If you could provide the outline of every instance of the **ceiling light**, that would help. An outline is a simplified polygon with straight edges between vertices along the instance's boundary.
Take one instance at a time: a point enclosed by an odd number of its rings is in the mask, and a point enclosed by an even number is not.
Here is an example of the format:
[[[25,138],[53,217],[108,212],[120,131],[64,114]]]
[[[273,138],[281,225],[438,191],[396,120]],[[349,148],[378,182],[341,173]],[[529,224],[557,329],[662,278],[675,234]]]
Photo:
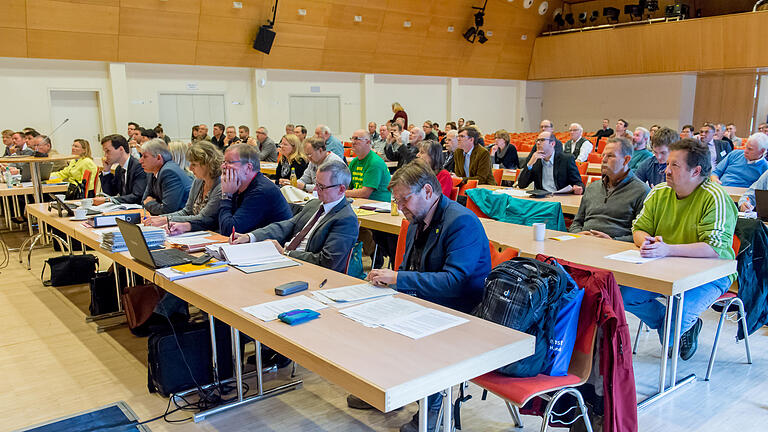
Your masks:
[[[599,17],[599,13],[597,10],[593,10],[589,19],[590,22],[592,22],[596,21]]]
[[[410,28],[412,24],[411,21],[404,21],[403,26],[406,28]]]
[[[573,25],[575,21],[574,22],[574,18],[573,13],[569,13],[565,15],[565,20],[569,25]]]
[[[363,21],[362,16],[354,16],[354,22],[361,22]]]
[[[298,15],[302,16],[306,16],[307,12],[307,10],[305,9],[298,9]]]
[[[578,16],[578,18],[579,22],[583,24],[586,23],[587,19],[587,13],[585,12],[581,12]]]
[[[474,42],[477,31],[478,30],[474,27],[470,27],[464,32],[463,36],[468,42],[472,43]]]
[[[449,26],[447,29],[448,32],[453,32],[454,30],[454,26]]]
[[[620,13],[620,10],[616,8],[612,7],[606,7],[604,8],[603,9],[603,16],[607,17],[607,19],[610,23],[611,20],[618,22],[618,18]]]

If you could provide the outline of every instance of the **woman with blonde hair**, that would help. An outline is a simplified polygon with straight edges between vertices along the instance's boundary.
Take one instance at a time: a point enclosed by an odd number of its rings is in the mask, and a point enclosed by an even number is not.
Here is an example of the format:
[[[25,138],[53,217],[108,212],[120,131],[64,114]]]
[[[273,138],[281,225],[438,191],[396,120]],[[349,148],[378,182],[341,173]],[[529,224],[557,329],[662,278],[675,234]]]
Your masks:
[[[400,103],[394,102],[392,105],[392,109],[394,116],[392,119],[392,123],[396,122],[398,118],[403,118],[403,129],[405,129],[409,126],[407,113],[404,110]]]
[[[189,168],[190,164],[187,160],[187,153],[190,147],[189,145],[179,141],[173,141],[168,144],[169,146],[169,150],[172,156],[172,160],[178,164],[180,168],[192,178],[194,179],[194,175]]]
[[[85,171],[90,171],[90,177],[87,186],[87,190],[93,192],[94,181],[97,175],[97,167],[92,158],[91,150],[89,142],[84,139],[75,139],[72,144],[71,154],[77,158],[70,161],[66,167],[59,171],[51,173],[49,183],[62,181],[72,183],[78,185],[82,184]]]
[[[178,211],[145,219],[144,224],[155,226],[163,226],[167,224],[170,234],[175,235],[190,231],[210,230],[218,232],[218,218],[221,195],[221,167],[223,163],[223,155],[214,144],[206,141],[201,141],[191,145],[187,151],[185,159],[189,158],[189,167],[194,174],[195,178],[191,187],[186,205]]]
[[[307,156],[303,153],[302,144],[299,139],[295,134],[289,134],[282,137],[279,147],[278,161],[276,169],[275,180],[278,185],[283,185],[290,184],[291,171],[295,169],[296,179],[301,178],[309,163]]]

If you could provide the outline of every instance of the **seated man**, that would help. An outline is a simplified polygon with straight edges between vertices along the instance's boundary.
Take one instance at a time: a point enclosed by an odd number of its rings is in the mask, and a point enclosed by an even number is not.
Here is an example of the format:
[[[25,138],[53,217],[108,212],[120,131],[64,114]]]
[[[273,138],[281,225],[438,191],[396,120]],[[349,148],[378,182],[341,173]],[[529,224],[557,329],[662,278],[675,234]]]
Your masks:
[[[572,192],[578,195],[582,193],[584,186],[573,156],[564,152],[555,152],[555,143],[550,132],[541,132],[536,140],[537,150],[520,171],[518,178],[518,187],[523,189],[534,183],[536,189],[552,192],[565,193]]]
[[[277,162],[278,151],[275,142],[268,136],[268,132],[266,128],[260,125],[256,132],[256,140],[258,147],[260,160],[267,162]]]
[[[635,129],[632,139],[634,146],[634,151],[629,166],[630,169],[635,170],[642,162],[653,157],[653,153],[646,148],[649,142],[650,135],[648,130],[642,127],[639,127]]]
[[[168,146],[162,139],[154,138],[142,144],[142,152],[140,162],[142,167],[147,174],[147,185],[140,201],[151,215],[159,215],[174,212],[182,208],[187,200],[192,181],[190,177],[174,162]]]
[[[315,132],[315,137],[322,138],[326,142],[326,146],[327,150],[332,152],[344,160],[344,150],[342,142],[336,137],[332,135],[332,133],[329,127],[321,124],[316,127]]]
[[[273,223],[289,219],[292,215],[289,205],[274,182],[264,176],[260,171],[260,156],[257,148],[243,143],[239,143],[228,147],[224,154],[224,162],[222,166],[221,183],[222,198],[220,202],[219,215],[219,232],[224,235],[230,235],[234,232],[249,232]]]
[[[478,184],[483,184],[496,185],[493,175],[490,154],[488,150],[484,147],[484,142],[478,129],[474,127],[465,127],[460,130],[458,134],[458,147],[454,152],[454,172],[456,176],[462,178],[462,184],[464,184],[469,180],[478,180]]]
[[[389,171],[386,164],[381,157],[371,150],[371,144],[370,137],[365,130],[359,129],[354,132],[352,138],[352,148],[356,156],[349,164],[352,177],[350,187],[345,193],[347,197],[356,198],[366,198],[379,201],[390,201],[391,196],[387,188],[391,178]]]
[[[452,129],[447,131],[445,136],[443,140],[445,159],[443,166],[444,170],[445,169],[451,173],[455,173],[455,167],[454,154],[458,146],[458,130]]]
[[[424,140],[425,133],[421,128],[415,127],[410,131],[408,138],[408,143],[400,145],[396,148],[391,144],[387,144],[385,147],[385,154],[387,159],[391,161],[397,161],[397,169],[398,169],[416,158],[419,148],[418,143]]]
[[[712,172],[711,179],[716,182],[724,186],[741,187],[748,187],[754,183],[768,168],[768,161],[765,160],[766,149],[768,149],[768,135],[759,132],[749,137],[744,150],[735,150],[727,154],[717,165]]]
[[[652,149],[655,157],[649,158],[644,161],[633,170],[638,179],[652,187],[667,180],[665,174],[669,152],[669,145],[679,140],[679,136],[676,131],[666,127],[657,130],[651,140]]]
[[[571,139],[564,144],[564,151],[573,155],[577,162],[587,162],[589,154],[593,151],[593,144],[583,136],[583,129],[581,125],[577,123],[572,123],[569,128]]]
[[[484,290],[484,281],[491,269],[488,240],[482,225],[475,214],[442,194],[440,184],[433,171],[424,161],[417,159],[395,172],[388,187],[410,225],[407,232],[404,258],[398,270],[385,269],[371,270],[368,277],[372,284],[379,286],[390,286],[399,291],[457,310],[468,313],[481,301]],[[428,409],[428,430],[435,430],[442,397],[438,392],[428,397],[428,406],[420,409]],[[401,432],[418,431],[418,412],[411,421],[400,428]],[[365,407],[358,398],[349,395],[348,404],[354,407]]]
[[[754,211],[756,204],[755,191],[756,189],[763,190],[768,190],[768,171],[766,171],[750,186],[740,198],[738,202],[739,209],[740,211],[749,212]]]
[[[104,137],[101,141],[104,156],[103,160],[105,169],[101,174],[101,183],[102,191],[111,197],[106,198],[102,197],[94,198],[94,205],[103,204],[108,199],[114,203],[140,204],[147,184],[147,175],[144,171],[140,162],[131,156],[128,143],[123,136],[116,134]],[[117,164],[114,174],[110,171],[110,166]]]
[[[603,150],[601,168],[602,179],[592,182],[586,188],[577,213],[569,229],[570,232],[629,242],[633,240],[631,229],[632,222],[643,207],[643,202],[650,189],[647,185],[638,179],[628,167],[634,147],[627,138],[609,138]]]
[[[659,257],[672,256],[735,259],[732,243],[737,216],[736,207],[726,191],[719,185],[709,180],[711,165],[708,146],[694,139],[683,139],[671,145],[665,183],[661,183],[652,189],[632,227],[634,241],[643,257]],[[680,357],[684,360],[690,359],[695,353],[702,322],[698,317],[716,299],[728,289],[736,275],[732,274],[692,289],[685,292],[682,316],[680,347]],[[626,310],[634,314],[651,328],[659,330],[661,337],[665,316],[665,306],[656,300],[659,294],[635,288],[621,287]]]
[[[246,243],[272,239],[279,252],[292,257],[340,272],[345,273],[349,253],[357,239],[358,229],[358,220],[344,194],[351,179],[350,171],[341,160],[329,160],[318,167],[315,185],[319,199],[310,200],[300,212],[291,218],[279,222],[275,222],[246,234],[237,234],[234,243]]]
[[[310,161],[308,166],[301,177],[297,182],[297,187],[301,189],[309,192],[313,191],[315,184],[317,171],[319,166],[327,161],[337,161],[344,162],[334,153],[327,151],[325,140],[314,136],[304,141],[304,151]],[[281,179],[280,184],[290,184],[290,179]]]

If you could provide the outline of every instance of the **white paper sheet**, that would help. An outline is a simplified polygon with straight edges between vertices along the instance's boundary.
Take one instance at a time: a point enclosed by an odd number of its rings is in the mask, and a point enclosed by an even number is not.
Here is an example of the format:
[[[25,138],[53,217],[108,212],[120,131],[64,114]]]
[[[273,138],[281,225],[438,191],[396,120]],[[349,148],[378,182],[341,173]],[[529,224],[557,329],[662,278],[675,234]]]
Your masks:
[[[285,261],[288,258],[278,252],[274,245],[271,241],[262,241],[262,242],[239,244],[236,245],[222,244],[216,246],[222,250],[222,255],[230,264],[240,266],[254,265]]]
[[[391,203],[389,202],[373,202],[369,203],[361,204],[361,205],[357,207],[363,207],[375,209],[379,210],[383,210],[390,211],[391,209]]]
[[[296,309],[309,309],[317,311],[328,307],[320,302],[303,295],[299,296],[291,297],[266,303],[241,308],[246,312],[264,321],[271,321],[276,320],[279,314]]]
[[[503,194],[515,197],[524,197],[528,196],[528,195],[525,190],[512,188],[507,188],[509,189],[500,189],[494,190],[493,194]]]
[[[365,325],[375,327],[398,319],[419,311],[426,309],[426,308],[415,303],[402,299],[391,297],[366,303],[353,307],[344,309],[339,312],[344,315]]]
[[[410,314],[404,318],[383,325],[382,327],[414,339],[418,339],[459,325],[468,322],[467,319],[456,316],[434,309],[426,309]]]
[[[581,237],[580,235],[574,234],[564,234],[564,235],[549,237],[552,239],[560,241],[566,241],[575,239]]]
[[[638,264],[640,264],[652,261],[658,259],[658,257],[651,258],[647,258],[641,257],[639,249],[632,249],[606,256],[604,258],[620,261]]]
[[[328,289],[317,291],[332,300],[338,302],[346,302],[363,300],[392,295],[396,294],[396,291],[390,288],[379,288],[367,283]]]

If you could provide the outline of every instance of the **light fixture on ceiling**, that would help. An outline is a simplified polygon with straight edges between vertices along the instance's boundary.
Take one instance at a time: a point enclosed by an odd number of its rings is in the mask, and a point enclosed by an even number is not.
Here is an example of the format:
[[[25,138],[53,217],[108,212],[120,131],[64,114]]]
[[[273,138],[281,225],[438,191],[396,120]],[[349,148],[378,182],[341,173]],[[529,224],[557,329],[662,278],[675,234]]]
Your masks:
[[[468,42],[473,43],[475,39],[477,30],[475,27],[470,27],[464,32],[463,36]]]
[[[240,1],[233,1],[233,8],[237,9],[241,9],[243,6],[242,2]],[[168,0],[164,0],[162,1],[166,1]]]
[[[483,6],[479,7],[474,6],[471,8],[479,12],[474,13],[474,26],[469,27],[464,33],[463,36],[469,43],[474,43],[477,38],[481,44],[487,42],[487,37],[485,33],[481,28],[484,24],[484,19],[485,11],[487,4],[487,0],[485,0]]]
[[[408,28],[410,28],[412,24],[411,21],[404,21],[403,26],[403,27]]]
[[[596,21],[599,17],[599,11],[595,10],[593,10],[589,18],[589,21],[592,22]]]
[[[306,16],[307,12],[307,10],[305,9],[298,9],[298,15],[302,16]]]
[[[453,32],[454,30],[454,26],[449,26],[447,29],[448,32]]]
[[[586,23],[587,19],[587,13],[585,12],[581,12],[580,14],[579,12],[578,19],[581,24],[582,24]]]
[[[358,22],[358,23],[363,21],[363,20],[362,16],[354,16],[354,22]]]
[[[527,34],[523,34],[522,36],[521,34],[521,40],[525,41],[526,39],[527,41]]]
[[[604,8],[603,9],[603,16],[607,18],[608,22],[614,21],[618,22],[618,18],[620,13],[620,10],[614,7],[606,7]]]
[[[569,25],[573,25],[575,23],[573,13],[569,13],[565,15],[565,20]]]
[[[557,25],[559,27],[563,27],[565,24],[562,13],[557,13],[554,17],[554,21]]]
[[[481,44],[487,43],[488,39],[485,34],[485,33],[482,29],[477,32],[477,41]]]

